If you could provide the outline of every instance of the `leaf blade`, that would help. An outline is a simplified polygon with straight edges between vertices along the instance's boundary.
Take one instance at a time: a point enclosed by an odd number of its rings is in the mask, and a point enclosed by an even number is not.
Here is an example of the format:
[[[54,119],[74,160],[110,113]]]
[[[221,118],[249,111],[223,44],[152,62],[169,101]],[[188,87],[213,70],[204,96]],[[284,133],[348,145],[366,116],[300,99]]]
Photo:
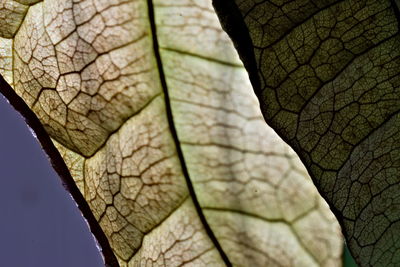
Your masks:
[[[14,87],[41,120],[58,149],[109,242],[121,266],[144,264],[149,261],[170,266],[182,264],[201,264],[229,265],[231,260],[237,265],[252,263],[243,251],[253,253],[255,249],[245,248],[258,241],[264,245],[260,253],[254,253],[256,263],[262,265],[275,263],[285,254],[287,264],[298,263],[307,266],[328,262],[337,266],[340,260],[341,244],[338,226],[320,200],[294,154],[280,142],[277,149],[286,151],[280,157],[289,170],[289,177],[297,181],[302,200],[312,203],[306,207],[291,205],[290,199],[280,192],[279,200],[274,199],[275,190],[271,187],[264,195],[291,211],[283,214],[262,206],[265,200],[260,193],[253,207],[250,202],[241,208],[233,201],[251,201],[253,187],[241,186],[240,190],[247,190],[247,195],[241,199],[230,192],[227,202],[223,194],[207,200],[207,188],[196,182],[194,175],[203,180],[210,174],[205,171],[196,173],[197,166],[201,165],[202,157],[228,167],[223,172],[210,163],[205,163],[204,168],[212,169],[211,179],[219,180],[215,176],[240,184],[240,176],[234,175],[236,163],[229,162],[239,155],[246,158],[247,164],[269,149],[266,143],[261,150],[246,140],[258,137],[251,128],[261,128],[271,134],[270,146],[280,140],[262,125],[254,97],[250,95],[247,77],[230,42],[221,29],[209,2],[199,3],[185,2],[178,4],[155,1],[155,22],[151,18],[147,1],[121,1],[114,3],[87,0],[82,2],[62,1],[44,1],[30,7],[23,23],[14,40]],[[327,217],[316,225],[328,231],[321,238],[320,246],[310,247],[310,253],[301,243],[317,236],[317,231],[303,230],[311,224],[301,224],[310,211],[311,216]],[[184,104],[180,91],[203,81],[210,94],[201,100],[212,105],[199,107],[198,95],[188,96]],[[199,129],[190,125],[190,112],[193,108],[200,108],[191,114],[209,116],[209,121],[197,120],[202,123],[220,125],[215,128],[195,135],[189,132]],[[241,99],[245,99],[245,115],[256,122],[236,141],[234,128],[243,127],[246,123],[235,110]],[[270,177],[264,166],[255,175],[260,180],[274,179],[282,182],[290,194],[290,179],[284,181],[278,167],[276,177]],[[219,219],[221,211],[211,211],[218,199],[235,208],[229,216]],[[177,22],[185,14],[179,41],[171,39],[171,26],[166,19]],[[247,210],[271,219],[267,212],[272,213],[271,224],[256,220],[245,214]],[[233,241],[225,236],[231,222],[242,237]],[[191,85],[185,79],[179,84],[176,78],[185,73],[190,77],[190,70],[200,69],[192,76],[195,83]],[[262,234],[274,232],[286,243],[274,243]],[[215,232],[222,249],[216,248],[209,231]],[[213,89],[221,89],[227,95],[222,98],[213,96]],[[228,160],[213,158],[212,151],[228,155]],[[242,230],[233,218],[251,222]],[[160,77],[160,65],[166,66],[164,83]],[[201,30],[194,42],[191,34],[196,28]],[[154,37],[162,45],[154,53]],[[188,174],[184,174],[183,159],[188,162]],[[186,33],[186,20],[195,20]],[[229,261],[221,259],[221,250],[228,254]],[[186,181],[190,178],[195,192],[191,192]],[[268,251],[269,244],[280,247],[273,252]],[[297,217],[299,224],[288,227]],[[67,23],[61,23],[61,18],[70,18]],[[291,254],[283,253],[288,246],[291,250]],[[243,170],[244,177],[253,170]],[[211,230],[206,229],[204,221],[210,225]],[[167,10],[166,16],[162,17],[162,10]],[[290,222],[276,223],[274,219]],[[78,21],[75,26],[69,23],[74,20]],[[222,138],[224,134],[232,135],[226,139]],[[223,188],[231,189],[228,182]],[[243,240],[247,240],[245,245],[239,245]],[[190,126],[182,128],[179,123]],[[200,205],[196,205],[196,196]]]
[[[395,248],[397,243],[383,236],[386,226],[389,232],[396,231],[395,223],[398,213],[395,208],[385,213],[393,225],[375,215],[375,206],[388,207],[385,203],[390,202],[396,205],[389,190],[397,179],[395,173],[397,157],[380,151],[391,146],[378,140],[385,135],[381,129],[397,128],[399,73],[398,47],[399,41],[397,8],[392,1],[322,1],[318,3],[307,1],[300,5],[300,1],[291,1],[276,7],[271,0],[257,5],[251,1],[230,1],[241,17],[242,27],[247,27],[251,38],[245,43],[232,34],[240,53],[246,53],[244,60],[253,57],[256,61],[248,62],[254,88],[260,100],[265,119],[298,153],[307,167],[321,193],[325,197],[340,220],[350,247],[360,265],[374,264],[387,265],[394,259],[397,263],[396,249],[388,249],[391,245]],[[217,12],[221,12],[222,23],[225,15],[220,1],[214,1]],[[393,151],[397,151],[397,146],[391,143]],[[370,163],[375,169],[365,166],[366,162]],[[280,30],[275,30],[274,25],[279,25]],[[381,160],[384,156],[387,160],[386,164]]]

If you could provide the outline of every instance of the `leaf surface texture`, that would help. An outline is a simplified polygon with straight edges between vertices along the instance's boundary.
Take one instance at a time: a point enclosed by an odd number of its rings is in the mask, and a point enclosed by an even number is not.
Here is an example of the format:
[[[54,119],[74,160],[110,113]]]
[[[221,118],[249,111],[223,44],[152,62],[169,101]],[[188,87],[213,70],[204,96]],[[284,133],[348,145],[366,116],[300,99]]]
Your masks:
[[[322,1],[303,0],[277,1],[257,1],[249,0],[219,1],[215,0],[214,5],[226,30],[232,37],[251,78],[254,89],[260,101],[264,118],[301,157],[319,190],[334,210],[342,226],[350,248],[358,263],[363,266],[397,266],[400,262],[400,242],[393,236],[398,236],[400,215],[398,194],[400,157],[399,148],[400,66],[399,1],[355,1],[351,0],[339,1],[326,0]]]
[[[121,266],[339,266],[341,261],[342,241],[338,224],[326,204],[318,194],[296,154],[264,123],[247,74],[230,40],[221,27],[210,1],[74,0],[16,1],[0,0],[0,15],[9,18],[0,22],[0,72],[39,119],[52,139],[108,241]]]

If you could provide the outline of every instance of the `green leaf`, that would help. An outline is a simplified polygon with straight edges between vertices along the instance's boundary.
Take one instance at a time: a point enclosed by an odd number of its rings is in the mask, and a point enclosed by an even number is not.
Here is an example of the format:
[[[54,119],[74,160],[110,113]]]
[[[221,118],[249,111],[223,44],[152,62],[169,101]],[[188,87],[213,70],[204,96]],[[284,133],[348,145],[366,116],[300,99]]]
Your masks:
[[[1,73],[12,87],[3,84],[0,89],[27,118],[60,174],[69,183],[73,196],[80,205],[103,249],[107,264],[125,266],[186,266],[340,266],[343,243],[339,226],[326,204],[318,194],[296,154],[264,123],[247,75],[228,36],[224,33],[209,1],[171,0],[143,1],[109,0],[46,0],[29,6],[24,16],[6,16],[10,20],[0,21],[0,47]],[[17,14],[9,5],[21,6],[15,1],[6,0],[0,7],[0,13]]]
[[[399,236],[400,201],[398,197],[400,162],[399,132],[400,120],[399,114],[400,100],[400,38],[399,31],[400,15],[397,1],[348,0],[344,1],[305,1],[301,0],[283,1],[253,1],[249,0],[223,1],[214,0],[214,5],[226,30],[232,37],[250,75],[254,89],[260,101],[264,118],[300,156],[319,190],[335,212],[341,224],[350,248],[360,266],[396,266],[400,264],[400,242],[395,236]]]

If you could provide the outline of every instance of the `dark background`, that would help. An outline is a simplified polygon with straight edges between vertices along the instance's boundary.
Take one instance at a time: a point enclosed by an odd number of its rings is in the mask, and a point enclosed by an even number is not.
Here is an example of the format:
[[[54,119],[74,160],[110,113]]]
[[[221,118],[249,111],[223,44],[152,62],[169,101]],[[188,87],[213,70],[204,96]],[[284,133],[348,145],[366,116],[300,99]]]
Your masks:
[[[63,187],[60,179],[52,168],[46,155],[20,115],[11,106],[0,93],[0,266],[18,267],[97,267],[104,266],[103,261],[92,235],[85,221],[70,195]]]

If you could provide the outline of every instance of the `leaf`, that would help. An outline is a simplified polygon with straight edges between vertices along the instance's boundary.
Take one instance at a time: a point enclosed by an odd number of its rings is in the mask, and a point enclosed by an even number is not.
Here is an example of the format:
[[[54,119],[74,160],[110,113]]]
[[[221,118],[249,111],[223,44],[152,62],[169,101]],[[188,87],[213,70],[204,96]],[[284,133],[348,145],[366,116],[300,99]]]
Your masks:
[[[299,155],[321,193],[335,212],[341,224],[350,248],[358,263],[363,266],[397,266],[400,262],[399,240],[392,237],[400,235],[399,225],[400,213],[398,196],[400,156],[399,150],[400,64],[400,37],[399,32],[400,14],[397,1],[252,1],[248,0],[226,1],[214,0],[214,5],[227,32],[231,35],[249,73],[255,91],[261,103],[264,118]]]
[[[13,39],[2,33],[0,41],[1,58],[5,63],[0,71],[16,91],[4,85],[0,90],[25,115],[80,205],[103,249],[107,264],[125,266],[161,265],[166,266],[232,266],[341,266],[342,240],[339,226],[315,188],[295,153],[264,123],[247,75],[228,37],[223,31],[209,1],[159,1],[51,0],[31,4],[24,17],[10,16],[13,20],[0,23],[1,28],[8,27]],[[15,12],[4,4],[0,12]],[[19,25],[15,31],[7,25]],[[115,256],[108,251],[109,244]],[[73,178],[76,185],[70,185]]]

